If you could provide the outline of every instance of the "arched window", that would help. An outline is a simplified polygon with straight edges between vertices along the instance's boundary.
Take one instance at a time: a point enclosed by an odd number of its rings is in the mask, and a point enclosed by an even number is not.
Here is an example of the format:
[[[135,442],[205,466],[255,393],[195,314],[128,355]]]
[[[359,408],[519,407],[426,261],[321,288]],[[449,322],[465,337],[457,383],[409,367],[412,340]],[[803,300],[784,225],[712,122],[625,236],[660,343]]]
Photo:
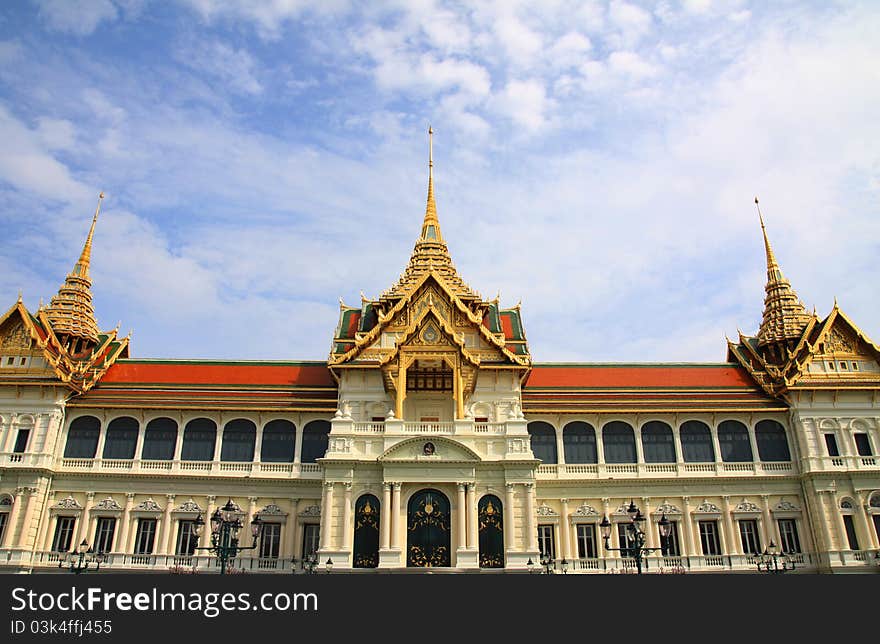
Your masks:
[[[129,417],[120,417],[112,420],[107,427],[103,453],[103,459],[133,459],[135,454],[139,425],[136,419]]]
[[[295,449],[296,427],[292,422],[282,419],[277,419],[271,421],[264,426],[262,440],[260,457],[262,462],[293,462]]]
[[[64,458],[94,458],[96,453],[101,423],[97,418],[90,416],[82,416],[75,419],[71,422],[65,447]]]
[[[186,425],[184,431],[181,460],[190,461],[212,461],[214,457],[217,425],[214,421],[204,418],[190,420]]]
[[[617,421],[611,421],[603,427],[603,438],[605,458],[606,463],[636,463],[636,448],[633,429],[628,423]]]
[[[694,420],[689,420],[682,424],[680,430],[680,437],[682,453],[684,462],[715,462],[714,448],[710,429],[708,425],[700,421]]]
[[[540,459],[543,464],[556,464],[558,460],[556,441],[556,435],[554,427],[548,423],[540,421],[536,421],[528,424],[527,430],[530,436],[530,442],[531,448],[536,459]]]
[[[743,423],[733,420],[727,420],[721,422],[718,428],[718,438],[722,461],[727,462],[749,462],[753,460],[752,452],[747,428]]]
[[[566,463],[571,464],[597,463],[597,451],[595,431],[591,425],[585,422],[576,421],[567,424],[563,430],[564,459]]]
[[[641,431],[644,459],[646,463],[671,463],[675,462],[675,450],[672,432],[672,428],[666,423],[659,421],[650,421],[643,426]]]
[[[762,420],[757,423],[756,428],[756,442],[760,460],[763,461],[790,461],[791,459],[789,447],[784,427],[778,422],[774,420]]]
[[[318,458],[322,458],[326,453],[329,440],[330,422],[325,420],[317,420],[307,423],[303,429],[301,463],[315,463]]]
[[[177,439],[178,426],[175,420],[165,417],[151,419],[146,426],[141,456],[142,460],[173,460]]]
[[[256,426],[252,421],[245,419],[236,419],[227,423],[224,428],[221,450],[221,461],[243,462],[253,462],[256,434]]]

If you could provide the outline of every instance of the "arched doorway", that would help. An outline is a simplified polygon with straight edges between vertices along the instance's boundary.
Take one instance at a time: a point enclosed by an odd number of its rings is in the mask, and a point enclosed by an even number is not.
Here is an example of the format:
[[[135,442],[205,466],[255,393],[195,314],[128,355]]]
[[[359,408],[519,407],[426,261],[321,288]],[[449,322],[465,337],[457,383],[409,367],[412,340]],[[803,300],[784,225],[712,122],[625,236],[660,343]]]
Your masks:
[[[442,492],[432,489],[425,489],[414,494],[408,503],[407,540],[407,567],[447,567],[451,566],[450,545],[450,505],[448,499]]]
[[[504,568],[503,508],[500,499],[493,495],[486,495],[480,499],[478,506],[479,544],[479,567],[484,568]]]
[[[357,501],[355,508],[353,567],[358,568],[374,568],[378,566],[379,560],[379,541],[380,507],[378,498],[369,494],[360,497]]]

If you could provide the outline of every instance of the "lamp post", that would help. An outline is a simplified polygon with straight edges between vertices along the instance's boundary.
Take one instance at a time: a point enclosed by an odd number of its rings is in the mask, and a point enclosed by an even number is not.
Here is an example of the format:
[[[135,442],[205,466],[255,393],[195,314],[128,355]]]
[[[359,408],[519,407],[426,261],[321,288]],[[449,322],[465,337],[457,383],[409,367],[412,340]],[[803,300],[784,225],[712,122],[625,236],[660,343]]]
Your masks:
[[[292,571],[295,571],[295,564],[299,561],[305,574],[315,574],[318,563],[318,561],[316,553],[308,553],[310,554],[305,554],[301,560],[297,560],[296,558],[292,559]]]
[[[541,556],[540,562],[544,569],[543,572],[545,574],[554,574],[553,566],[554,562],[549,553],[542,553]]]
[[[779,553],[776,544],[771,540],[769,545],[764,552],[756,557],[756,565],[759,572],[774,574],[781,574],[795,569],[795,563],[788,552],[784,551]]]
[[[328,559],[326,563],[325,564],[325,568],[328,574],[332,572],[333,564],[332,559],[328,557]]]
[[[626,529],[626,539],[628,546],[620,548],[613,548],[609,546],[609,541],[612,525],[604,515],[600,527],[606,551],[620,551],[626,556],[634,559],[636,564],[638,574],[642,574],[642,561],[648,553],[658,550],[663,550],[671,531],[671,525],[663,513],[658,524],[662,547],[645,547],[646,535],[643,529],[645,518],[631,500],[626,511],[630,521]]]
[[[239,533],[243,525],[238,515],[239,510],[230,499],[223,508],[216,509],[210,518],[211,528],[211,546],[197,547],[196,550],[206,550],[215,554],[220,563],[220,574],[225,574],[228,560],[235,558],[242,550],[252,550],[258,547],[262,535],[261,530],[262,522],[257,515],[250,523],[253,540],[252,546],[247,547],[239,545]],[[192,530],[197,540],[205,523],[200,513],[193,524]]]
[[[101,551],[96,552],[91,548],[86,540],[83,540],[76,550],[68,553],[62,553],[59,559],[59,568],[63,568],[64,564],[68,564],[70,573],[79,574],[88,569],[91,563],[95,563],[95,572],[99,571],[100,565],[105,561],[105,554]]]

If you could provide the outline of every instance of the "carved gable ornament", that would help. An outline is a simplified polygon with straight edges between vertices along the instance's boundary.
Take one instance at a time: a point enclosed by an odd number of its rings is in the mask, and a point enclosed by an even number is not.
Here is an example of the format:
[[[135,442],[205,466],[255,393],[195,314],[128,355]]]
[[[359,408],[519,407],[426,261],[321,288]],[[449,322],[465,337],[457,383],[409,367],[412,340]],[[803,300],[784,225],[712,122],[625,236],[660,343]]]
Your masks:
[[[457,462],[464,461],[469,462],[480,461],[479,456],[467,447],[455,441],[435,436],[428,437],[418,437],[406,440],[391,447],[380,457],[379,461],[406,461]]]
[[[680,509],[676,506],[665,502],[658,506],[656,512],[658,514],[664,514],[668,515],[677,514],[681,514]]]
[[[67,497],[61,500],[57,503],[55,507],[61,509],[82,509],[83,506],[74,498],[70,494]]]
[[[320,506],[316,505],[312,505],[305,508],[298,516],[302,518],[319,518],[321,515],[321,510]]]
[[[599,515],[598,511],[593,507],[587,504],[583,504],[577,508],[573,516],[582,517],[594,517]]]
[[[760,513],[761,511],[758,505],[745,499],[744,499],[735,507],[734,512],[743,513]]]
[[[536,510],[536,515],[546,517],[554,517],[559,516],[558,513],[549,506],[544,501]]]
[[[716,513],[720,514],[721,512],[720,508],[716,505],[705,500],[695,509],[695,512],[700,513]]]
[[[265,515],[279,516],[287,514],[276,504],[272,503],[264,507],[258,514]]]
[[[150,497],[139,504],[135,508],[136,511],[149,512],[160,512],[162,511],[159,505]]]
[[[114,511],[121,511],[122,507],[111,497],[108,496],[95,505],[93,509],[95,510]]]
[[[774,512],[799,512],[800,508],[788,501],[783,499],[774,507]]]
[[[202,509],[197,502],[196,503],[191,497],[189,500],[184,502],[177,508],[176,512],[183,512],[198,513],[202,512]]]
[[[26,350],[31,348],[31,336],[20,317],[16,322],[11,325],[6,332],[0,335],[0,348],[11,350]]]
[[[828,335],[826,342],[826,350],[832,353],[847,353],[851,354],[856,353],[856,343],[838,328],[833,328]]]

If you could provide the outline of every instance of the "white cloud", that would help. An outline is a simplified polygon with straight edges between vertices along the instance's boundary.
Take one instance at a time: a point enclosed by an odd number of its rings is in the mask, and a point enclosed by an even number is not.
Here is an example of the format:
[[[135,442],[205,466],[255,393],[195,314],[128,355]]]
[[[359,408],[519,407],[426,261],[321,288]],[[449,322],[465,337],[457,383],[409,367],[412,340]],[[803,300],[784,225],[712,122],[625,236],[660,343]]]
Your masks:
[[[79,3],[70,2],[66,0],[34,0],[39,6],[39,14],[46,22],[50,29],[73,34],[79,36],[87,36],[94,32],[101,22],[115,20],[118,16],[117,7],[109,0],[89,0],[89,2]]]
[[[189,5],[208,22],[220,19],[231,22],[248,21],[255,24],[260,37],[273,40],[280,38],[284,26],[308,13],[329,14],[343,13],[349,5],[348,0],[267,0],[256,2],[249,0],[181,0]]]
[[[263,87],[256,76],[258,64],[246,49],[237,49],[218,41],[207,42],[203,41],[189,43],[176,52],[176,58],[187,67],[205,73],[210,77],[218,79],[237,94],[260,95],[263,91]]]
[[[652,18],[650,14],[637,6],[620,0],[612,0],[609,6],[608,13],[609,22],[618,30],[614,37],[622,47],[631,47],[638,43],[652,28]]]
[[[546,92],[542,83],[536,80],[529,80],[525,81],[513,80],[508,83],[495,99],[495,103],[499,112],[509,117],[518,125],[522,126],[529,132],[539,130],[547,124],[547,114],[553,102],[546,96]]]
[[[608,65],[612,72],[638,79],[650,77],[656,75],[658,72],[657,68],[643,59],[639,54],[631,51],[615,51],[610,54],[608,58]]]
[[[548,57],[552,66],[562,68],[575,67],[582,63],[585,57],[592,47],[591,41],[585,35],[573,31],[567,33],[555,41],[548,51]]]
[[[46,117],[42,117],[37,120],[38,126],[36,132],[45,147],[49,150],[70,150],[74,148],[76,143],[76,134],[74,125],[70,121],[62,119],[55,119]]]

